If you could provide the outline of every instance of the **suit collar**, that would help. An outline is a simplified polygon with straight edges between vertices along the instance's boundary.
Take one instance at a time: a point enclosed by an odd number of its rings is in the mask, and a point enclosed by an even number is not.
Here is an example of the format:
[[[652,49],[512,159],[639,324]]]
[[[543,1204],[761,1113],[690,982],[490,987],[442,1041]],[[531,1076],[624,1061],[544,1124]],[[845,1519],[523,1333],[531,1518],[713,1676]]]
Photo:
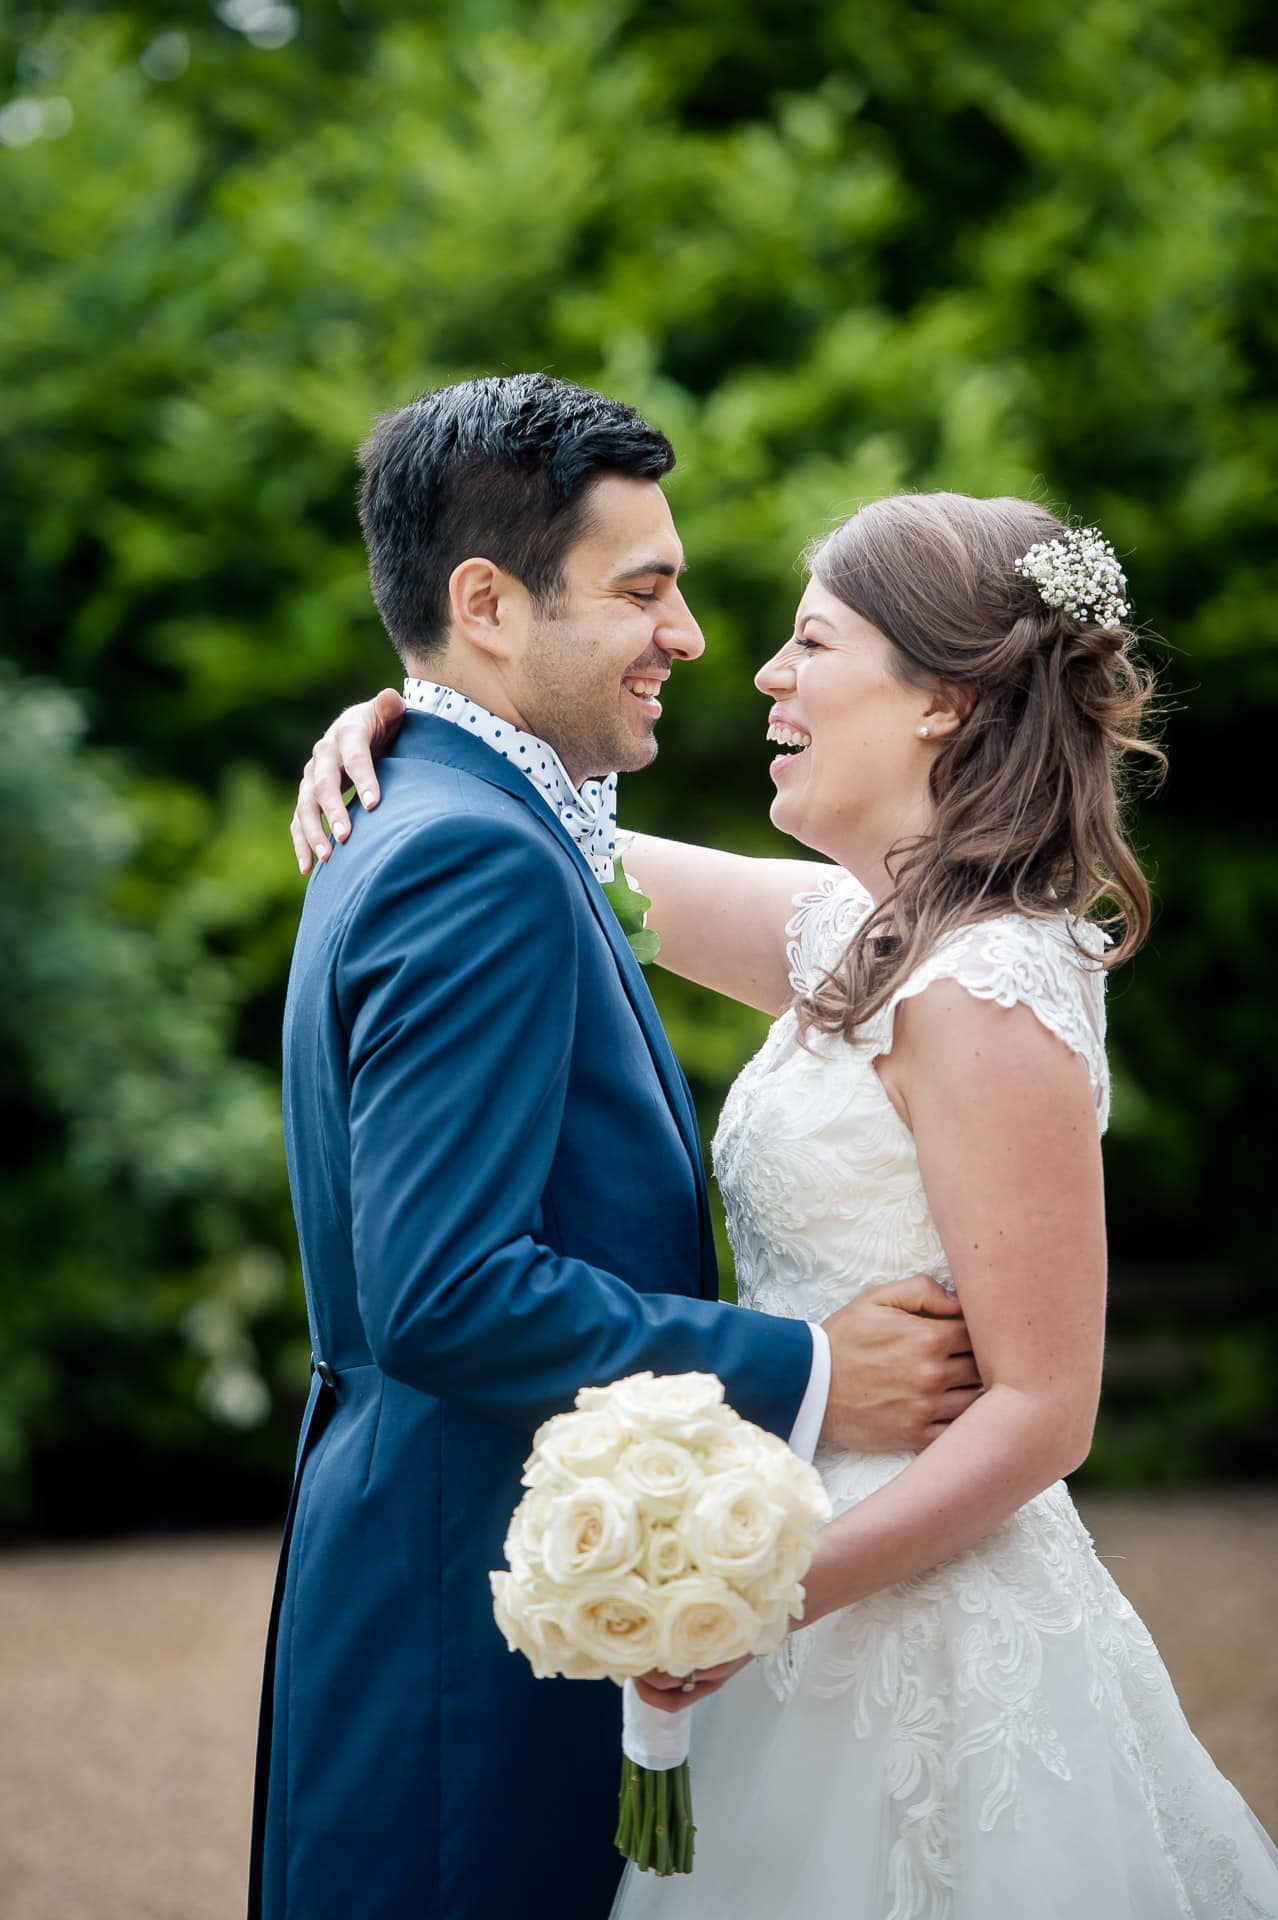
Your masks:
[[[615,847],[617,778],[615,773],[574,784],[553,745],[448,685],[412,676],[405,680],[404,693],[409,712],[424,713],[449,721],[461,734],[486,745],[519,772],[540,793],[580,849],[600,882],[611,880]]]
[[[387,750],[387,758],[405,758],[430,761],[458,769],[503,790],[530,807],[534,814],[549,826],[562,845],[569,850],[580,869],[595,886],[593,873],[574,841],[561,824],[552,806],[518,768],[503,758],[498,751],[448,721],[411,709],[407,710],[399,733]]]

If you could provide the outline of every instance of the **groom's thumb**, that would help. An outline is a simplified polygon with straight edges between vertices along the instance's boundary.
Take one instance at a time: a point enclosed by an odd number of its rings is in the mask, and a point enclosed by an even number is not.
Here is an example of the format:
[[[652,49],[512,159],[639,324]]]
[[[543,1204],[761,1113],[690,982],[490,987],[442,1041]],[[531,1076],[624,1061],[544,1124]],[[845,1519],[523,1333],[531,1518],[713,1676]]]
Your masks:
[[[962,1311],[957,1297],[928,1275],[915,1275],[899,1282],[891,1283],[876,1290],[879,1300],[906,1312],[932,1316],[958,1316]]]

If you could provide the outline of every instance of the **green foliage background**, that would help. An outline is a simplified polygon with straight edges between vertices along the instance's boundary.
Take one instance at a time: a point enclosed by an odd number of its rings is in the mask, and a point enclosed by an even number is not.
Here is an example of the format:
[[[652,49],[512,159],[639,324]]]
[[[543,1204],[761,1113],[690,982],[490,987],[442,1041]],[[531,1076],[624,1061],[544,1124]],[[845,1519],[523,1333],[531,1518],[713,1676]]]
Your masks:
[[[1267,748],[1278,716],[1278,573],[1273,536],[1278,318],[1278,86],[1262,0],[1085,0],[1063,13],[1029,1],[754,0],[748,9],[672,0],[448,0],[418,8],[223,0],[223,6],[31,7],[0,26],[8,104],[0,108],[0,555],[6,647],[0,714],[9,803],[0,898],[7,1151],[0,1175],[0,1481],[5,1526],[50,1529],[276,1513],[308,1360],[276,1115],[277,1026],[300,887],[283,829],[308,744],[339,705],[394,677],[365,587],[351,452],[373,415],[432,383],[538,366],[630,399],[672,434],[682,457],[670,489],[710,650],[670,702],[659,776],[625,787],[631,823],[773,851],[754,665],[787,630],[803,541],[864,498],[901,486],[1032,492],[1102,524],[1120,549],[1166,676],[1173,775],[1139,823],[1162,905],[1153,945],[1112,989],[1117,1101],[1108,1151],[1116,1270],[1109,1398],[1091,1472],[1133,1482],[1274,1467],[1270,1097],[1278,1066],[1269,960],[1278,914]],[[760,1023],[692,989],[657,983],[707,1124]]]

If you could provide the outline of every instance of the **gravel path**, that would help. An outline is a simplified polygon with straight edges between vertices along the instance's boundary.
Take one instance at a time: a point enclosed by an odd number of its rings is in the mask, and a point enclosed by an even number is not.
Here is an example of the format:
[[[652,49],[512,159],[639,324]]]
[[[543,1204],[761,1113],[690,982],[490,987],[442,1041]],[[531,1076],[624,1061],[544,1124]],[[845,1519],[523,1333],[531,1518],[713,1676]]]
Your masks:
[[[17,1552],[0,1558],[0,1910],[8,1920],[238,1920],[242,1913],[258,1675],[276,1544],[259,1536],[226,1537]],[[1278,1496],[1224,1492],[1172,1498],[1096,1498],[1079,1501],[1102,1555],[1155,1634],[1195,1731],[1272,1831],[1278,1830],[1278,1641],[1271,1626],[1278,1579]]]

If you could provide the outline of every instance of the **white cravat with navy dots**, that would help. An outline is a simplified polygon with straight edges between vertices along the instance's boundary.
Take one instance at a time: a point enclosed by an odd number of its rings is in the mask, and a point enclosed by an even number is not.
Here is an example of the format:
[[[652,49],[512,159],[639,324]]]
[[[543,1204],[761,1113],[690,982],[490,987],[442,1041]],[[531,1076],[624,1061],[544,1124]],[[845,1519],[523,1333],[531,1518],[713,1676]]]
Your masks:
[[[557,754],[546,742],[512,725],[454,689],[411,676],[403,683],[406,704],[451,722],[474,735],[522,771],[547,802],[586,859],[597,879],[605,884],[614,878],[617,774],[585,782],[579,790],[574,787]]]

